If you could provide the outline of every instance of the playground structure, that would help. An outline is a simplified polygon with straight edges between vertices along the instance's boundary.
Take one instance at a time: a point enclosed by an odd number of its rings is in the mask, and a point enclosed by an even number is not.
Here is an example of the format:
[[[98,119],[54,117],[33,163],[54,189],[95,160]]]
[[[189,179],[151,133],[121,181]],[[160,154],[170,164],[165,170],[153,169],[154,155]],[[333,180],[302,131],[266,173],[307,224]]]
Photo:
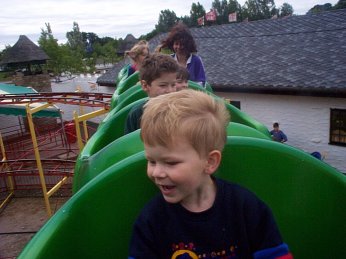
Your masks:
[[[29,88],[10,85],[1,84],[1,94],[10,91],[15,93],[0,95],[0,111],[2,123],[0,136],[1,156],[0,186],[1,196],[1,209],[8,202],[17,190],[27,190],[41,188],[43,195],[48,216],[52,215],[49,199],[56,191],[67,183],[72,184],[73,169],[75,164],[75,159],[83,145],[87,141],[92,130],[86,120],[108,112],[111,94],[73,92],[59,93],[38,93]],[[63,120],[60,110],[55,105],[55,103],[102,108],[93,112],[79,115],[75,111],[74,122],[67,122]],[[75,141],[79,145],[76,149]]]
[[[158,191],[146,176],[146,161],[138,130],[127,135],[123,136],[124,124],[127,114],[133,105],[145,100],[145,95],[138,84],[138,74],[134,74],[128,78],[122,70],[118,79],[118,86],[112,97],[110,111],[81,151],[77,159],[74,172],[73,188],[74,196],[48,221],[23,250],[19,258],[81,258],[85,257],[112,258],[126,258],[133,222],[143,206]],[[232,119],[228,127],[228,141],[224,151],[222,163],[216,174],[220,177],[241,184],[254,192],[271,207],[285,241],[289,246],[295,258],[345,258],[346,226],[343,219],[346,214],[346,204],[342,201],[346,196],[346,180],[345,176],[324,162],[298,149],[272,141],[266,127],[231,105],[225,102]],[[218,99],[213,93],[191,82],[188,87],[205,92]]]

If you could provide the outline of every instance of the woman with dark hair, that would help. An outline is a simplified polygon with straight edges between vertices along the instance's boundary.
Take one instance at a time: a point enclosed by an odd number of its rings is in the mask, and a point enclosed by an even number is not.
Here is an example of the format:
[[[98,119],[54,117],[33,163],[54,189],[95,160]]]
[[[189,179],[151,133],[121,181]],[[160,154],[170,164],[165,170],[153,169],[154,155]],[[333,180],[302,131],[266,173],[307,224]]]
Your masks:
[[[181,65],[187,68],[189,72],[189,80],[194,81],[204,86],[206,81],[204,66],[201,59],[197,54],[197,49],[196,44],[192,35],[190,31],[187,26],[181,23],[179,23],[173,27],[169,33],[167,38],[161,42],[161,48],[167,48],[174,52],[173,56],[177,61]]]

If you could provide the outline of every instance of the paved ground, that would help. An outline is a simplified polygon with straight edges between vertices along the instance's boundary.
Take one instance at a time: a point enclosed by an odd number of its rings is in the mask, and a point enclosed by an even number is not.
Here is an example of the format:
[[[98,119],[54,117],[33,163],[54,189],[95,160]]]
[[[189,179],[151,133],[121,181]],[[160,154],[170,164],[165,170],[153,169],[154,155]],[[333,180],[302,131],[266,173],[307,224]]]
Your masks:
[[[32,237],[44,224],[48,218],[44,200],[39,191],[32,192],[16,191],[14,197],[9,201],[7,205],[0,213],[0,258],[3,259],[16,258],[20,253],[24,247]],[[66,202],[71,195],[71,189],[69,188],[59,191],[50,198],[51,209],[55,212]]]
[[[29,191],[15,191],[15,195],[10,200],[6,206],[0,211],[0,259],[16,258],[20,253],[24,247],[33,236],[44,224],[48,218],[45,206],[45,203],[40,190],[33,190]],[[112,87],[96,87],[92,83],[96,82],[97,76],[78,76],[71,80],[60,83],[56,83],[52,82],[52,92],[63,92],[74,91],[78,88],[86,92],[92,92],[113,93],[115,89]],[[50,198],[51,208],[53,212],[57,211],[68,199],[71,195],[71,189],[70,187],[64,190],[60,190]],[[79,108],[60,104],[58,106],[64,111],[63,120],[71,120],[74,109],[75,110]],[[93,122],[99,123],[103,118],[106,115],[95,118]],[[86,109],[84,112],[89,112],[94,110],[94,108]]]

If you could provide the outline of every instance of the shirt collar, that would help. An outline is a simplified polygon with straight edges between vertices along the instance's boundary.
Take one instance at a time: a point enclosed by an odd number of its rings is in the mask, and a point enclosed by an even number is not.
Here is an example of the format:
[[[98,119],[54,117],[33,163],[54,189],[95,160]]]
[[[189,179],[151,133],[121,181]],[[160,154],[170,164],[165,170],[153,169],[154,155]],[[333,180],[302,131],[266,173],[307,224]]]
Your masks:
[[[190,64],[192,59],[192,54],[190,54],[189,58],[187,60],[186,65]],[[174,53],[173,57],[178,63],[177,57],[176,53],[175,55]]]

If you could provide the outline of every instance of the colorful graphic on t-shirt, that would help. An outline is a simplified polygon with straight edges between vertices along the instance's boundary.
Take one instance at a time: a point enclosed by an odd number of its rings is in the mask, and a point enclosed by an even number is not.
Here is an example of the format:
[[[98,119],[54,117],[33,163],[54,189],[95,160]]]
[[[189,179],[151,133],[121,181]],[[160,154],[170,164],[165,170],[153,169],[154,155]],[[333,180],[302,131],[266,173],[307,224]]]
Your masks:
[[[233,245],[230,246],[228,250],[215,251],[207,253],[198,254],[196,251],[196,248],[193,243],[186,244],[182,243],[178,243],[180,244],[174,244],[172,245],[173,253],[171,257],[171,259],[220,259],[234,259],[238,258],[237,253],[236,254],[237,247]]]

